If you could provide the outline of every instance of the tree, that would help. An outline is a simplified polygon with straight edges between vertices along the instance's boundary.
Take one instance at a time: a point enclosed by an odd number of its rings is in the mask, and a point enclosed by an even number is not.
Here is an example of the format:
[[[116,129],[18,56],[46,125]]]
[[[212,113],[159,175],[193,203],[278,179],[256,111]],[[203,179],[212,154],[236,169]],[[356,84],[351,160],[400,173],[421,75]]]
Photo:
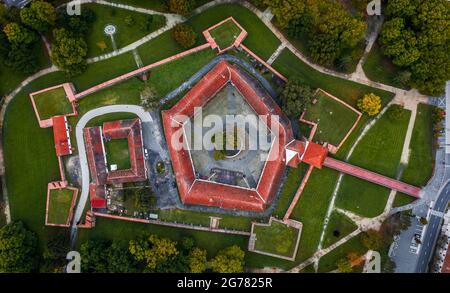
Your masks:
[[[396,104],[394,104],[388,108],[387,113],[386,113],[391,120],[394,121],[398,121],[402,119],[405,115],[405,112],[403,106]]]
[[[112,244],[107,251],[107,271],[111,273],[131,273],[137,271],[135,262],[132,256],[129,251],[126,243],[119,241],[114,240]]]
[[[144,88],[141,93],[141,105],[145,110],[146,111],[151,112],[156,110],[159,106],[160,98],[155,89],[155,88],[150,85],[147,84]]]
[[[36,269],[37,261],[37,238],[34,232],[32,232],[25,228],[22,222],[13,222],[0,228],[0,272],[7,273],[20,273],[31,272]]]
[[[198,248],[199,247],[194,247],[189,253],[188,257],[189,263],[190,272],[193,273],[201,273],[205,271],[207,267],[207,254],[206,250]]]
[[[179,253],[176,247],[176,242],[166,238],[161,238],[155,235],[152,235],[146,238],[135,240],[131,240],[129,244],[129,250],[131,254],[137,262],[143,263],[149,271],[155,271],[158,266],[162,265],[166,262],[173,257],[177,256]]]
[[[308,86],[301,83],[297,80],[289,80],[286,84],[281,94],[282,110],[289,116],[301,115],[299,114],[304,111],[305,107],[311,102],[314,96],[314,91]]]
[[[21,19],[23,23],[40,32],[45,32],[55,25],[56,17],[56,11],[54,7],[50,3],[42,1],[32,1],[30,6],[22,9],[20,13]]]
[[[33,49],[28,46],[23,46],[12,45],[10,49],[4,62],[6,66],[11,68],[16,71],[27,74],[35,73],[38,67],[37,61],[33,52]]]
[[[37,37],[35,33],[22,25],[14,22],[11,22],[4,26],[3,30],[7,37],[9,41],[12,45],[20,46],[25,45],[29,45],[37,41]]]
[[[169,0],[168,3],[169,11],[173,13],[184,15],[188,15],[193,9],[195,5],[195,0]]]
[[[108,272],[108,250],[110,243],[106,241],[102,240],[88,240],[82,244],[80,248],[81,264],[81,268],[82,272],[91,272],[104,273]]]
[[[286,28],[291,20],[298,18],[303,15],[303,13],[305,10],[305,1],[293,0],[264,0],[264,4],[268,5],[271,9],[271,13],[272,12],[276,18],[277,22],[282,28]]]
[[[383,245],[383,240],[382,236],[378,231],[374,230],[368,230],[362,234],[361,241],[364,247],[370,250],[379,250]]]
[[[52,47],[52,60],[56,66],[64,70],[70,75],[76,75],[81,73],[85,70],[87,66],[86,59],[87,51],[87,47],[86,43],[82,38],[73,36],[63,28],[64,29],[55,29],[53,33],[54,35],[54,43]]]
[[[0,3],[0,27],[4,25],[8,20],[8,10],[6,6],[6,5]]]
[[[244,258],[245,254],[238,245],[234,245],[220,251],[211,261],[211,267],[214,272],[223,273],[240,273],[244,271]]]
[[[373,116],[377,115],[380,111],[381,109],[381,98],[372,93],[368,94],[365,94],[363,98],[359,99],[357,103],[358,108],[363,112],[368,114],[369,116]]]
[[[66,255],[70,249],[70,245],[69,241],[70,237],[67,230],[61,230],[49,239],[43,253],[43,262],[40,267],[40,272],[51,272],[55,273],[57,272],[62,273],[66,264]]]
[[[326,1],[317,1],[303,0],[298,2],[303,4],[295,4],[302,6],[297,14],[289,21],[288,32],[290,36],[306,42],[309,53],[314,61],[326,66],[332,66],[337,63],[341,69],[342,65],[340,58],[346,55],[352,55],[352,51],[357,47],[357,45],[363,42],[367,25],[361,17],[354,16],[338,1],[324,0]],[[345,71],[348,66],[344,66]]]
[[[398,85],[402,87],[407,87],[410,85],[411,77],[411,72],[407,70],[403,70],[399,74],[398,73],[394,79],[394,82]]]
[[[337,264],[336,264],[339,271],[339,272],[344,273],[349,273],[353,271],[351,262],[346,258],[343,258],[338,260]]]
[[[393,63],[399,66],[404,70],[410,72],[410,83],[407,75],[403,76],[411,85],[417,88],[422,92],[432,95],[439,95],[444,91],[445,83],[450,77],[450,44],[450,2],[443,0],[431,0],[427,1],[407,0],[390,0],[386,8],[387,18],[382,27],[379,38],[384,54],[392,59]]]
[[[197,38],[197,36],[192,27],[186,24],[182,23],[181,24],[177,24],[174,28],[172,33],[173,37],[178,44],[182,47],[186,49],[187,49],[195,45]]]

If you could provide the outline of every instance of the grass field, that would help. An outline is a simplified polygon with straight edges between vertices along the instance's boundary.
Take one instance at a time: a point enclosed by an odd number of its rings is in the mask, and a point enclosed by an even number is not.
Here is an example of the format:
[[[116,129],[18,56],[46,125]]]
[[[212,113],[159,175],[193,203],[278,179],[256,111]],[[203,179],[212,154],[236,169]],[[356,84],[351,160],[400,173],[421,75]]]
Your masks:
[[[67,189],[53,189],[50,193],[49,208],[48,215],[48,219],[49,223],[58,224],[66,224],[69,215],[72,199],[74,194],[73,190]]]
[[[224,49],[232,45],[241,32],[241,30],[232,20],[228,20],[219,26],[215,28],[210,31],[211,36],[219,47],[220,49]]]
[[[361,243],[360,236],[358,235],[335,249],[319,259],[319,267],[318,272],[329,272],[333,270],[337,269],[337,263],[341,258],[346,258],[349,253],[356,253],[360,255],[365,254],[366,250]],[[354,267],[354,272],[361,268]]]
[[[296,261],[299,262],[304,260],[311,256],[316,250],[319,242],[323,224],[327,210],[338,175],[338,172],[327,168],[321,169],[314,169],[304,190],[291,216],[292,219],[299,221],[303,223],[302,234]]]
[[[69,101],[66,95],[65,91],[63,87],[60,87],[53,90],[45,92],[34,96],[34,100],[40,117],[42,120],[51,118],[52,117],[58,115],[68,114],[73,112],[72,105]]]
[[[295,251],[295,247],[297,240],[299,230],[276,221],[272,221],[270,226],[262,226],[256,225],[254,228],[254,233],[256,234],[255,249],[264,252],[271,253],[288,257],[292,257]]]
[[[321,73],[312,68],[299,59],[288,49],[284,49],[280,55],[272,65],[273,67],[288,78],[295,78],[315,88],[320,88],[339,98],[350,105],[355,107],[358,99],[362,97],[364,94],[373,93],[381,97],[383,105],[385,105],[393,98],[394,94],[386,91],[376,89],[371,87]]]
[[[383,55],[382,50],[379,44],[375,43],[367,57],[366,61],[363,65],[363,69],[367,77],[372,80],[382,83],[394,86],[400,87],[402,86],[395,82],[395,77],[399,74],[401,70],[395,65],[391,62],[389,58]]]
[[[400,121],[392,121],[387,115],[383,115],[367,133],[362,139],[356,147],[349,161],[349,163],[359,166],[395,179],[397,173],[402,150],[410,115],[409,110],[403,110],[404,114]],[[336,206],[356,213],[366,217],[373,217],[379,215],[384,209],[389,193],[389,189],[374,184],[346,174],[341,183],[336,202]]]
[[[171,222],[194,224],[195,225],[200,225],[205,227],[209,227],[210,223],[210,216],[213,216],[221,218],[219,228],[246,231],[250,231],[251,227],[251,222],[261,220],[259,219],[254,219],[246,217],[233,216],[225,214],[216,213],[198,212],[189,210],[173,209],[168,210],[161,210],[158,212],[160,220]]]
[[[116,32],[114,35],[115,42],[118,49],[130,44],[138,40],[165,25],[165,16],[155,15],[149,17],[153,19],[147,30],[145,26],[149,15],[141,13],[99,4],[86,4],[82,6],[94,11],[96,18],[89,31],[86,40],[88,47],[88,56],[93,57],[113,51],[113,45],[110,37],[104,33],[105,26],[111,24],[116,26]],[[126,22],[130,20],[130,24]]]
[[[288,173],[279,197],[272,215],[280,219],[282,219],[287,211],[300,185],[302,180],[308,169],[308,165],[304,164],[300,164],[297,168],[288,168]]]
[[[196,32],[201,36],[201,32],[213,25],[231,16],[248,32],[248,34],[243,43],[246,46],[263,59],[267,60],[279,46],[280,42],[276,36],[270,31],[254,13],[238,4],[226,4],[213,7],[200,14],[193,17],[188,21],[193,27]],[[198,44],[202,44],[206,42],[202,36],[198,38]]]
[[[395,208],[396,207],[403,206],[411,203],[417,199],[415,198],[410,196],[402,193],[397,193],[393,203],[393,207]]]
[[[324,241],[322,246],[326,248],[335,243],[352,232],[358,228],[357,225],[346,216],[336,211],[333,211],[330,217],[326,231]]]
[[[402,181],[409,183],[416,186],[424,186],[432,176],[434,165],[434,152],[433,147],[434,143],[432,115],[434,106],[422,104],[418,105],[417,113],[410,145],[410,151],[409,162],[402,175]]]
[[[328,142],[336,146],[339,144],[354,124],[358,116],[354,111],[335,100],[319,92],[319,93],[316,97],[317,103],[308,105],[303,119],[317,123],[318,127],[317,131],[313,139],[320,142]]]
[[[131,168],[131,164],[129,151],[128,144],[128,139],[112,139],[109,141],[105,142],[105,146],[107,161],[109,166],[113,165],[113,164],[117,165],[117,170],[123,170]]]

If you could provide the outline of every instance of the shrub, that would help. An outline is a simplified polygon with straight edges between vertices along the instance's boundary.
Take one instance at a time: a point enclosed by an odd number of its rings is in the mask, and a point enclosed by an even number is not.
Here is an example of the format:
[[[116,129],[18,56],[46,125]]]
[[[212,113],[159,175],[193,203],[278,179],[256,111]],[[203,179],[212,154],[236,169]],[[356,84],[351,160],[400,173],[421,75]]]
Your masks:
[[[186,24],[177,24],[174,28],[172,33],[175,40],[180,46],[186,49],[194,46],[196,42],[197,36],[192,27]]]
[[[378,114],[380,112],[381,108],[381,98],[372,93],[368,94],[367,94],[357,102],[357,105],[360,110],[370,116],[374,116]]]

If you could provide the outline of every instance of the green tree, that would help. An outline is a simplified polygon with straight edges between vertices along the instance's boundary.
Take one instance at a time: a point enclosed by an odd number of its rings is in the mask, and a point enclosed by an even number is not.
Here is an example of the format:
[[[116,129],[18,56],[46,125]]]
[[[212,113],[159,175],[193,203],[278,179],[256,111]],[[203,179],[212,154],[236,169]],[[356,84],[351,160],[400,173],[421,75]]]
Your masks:
[[[305,2],[307,1],[301,0],[302,1],[296,0],[264,0],[264,4],[269,6],[276,19],[278,24],[283,28],[287,27],[290,21],[303,15],[305,8]]]
[[[286,84],[281,94],[281,99],[283,112],[289,116],[299,115],[303,112],[305,108],[312,100],[314,96],[314,91],[308,86],[304,85],[297,80],[289,80]]]
[[[168,0],[168,4],[169,10],[170,12],[183,15],[187,15],[192,11],[195,6],[195,0]]]
[[[398,121],[402,119],[405,115],[405,112],[403,106],[396,104],[394,104],[389,107],[386,114],[387,114],[389,118],[393,121]]]
[[[9,41],[12,45],[20,46],[25,45],[29,45],[37,41],[37,37],[35,33],[22,25],[14,22],[13,22],[6,24],[3,30],[7,37]]]
[[[7,7],[3,4],[0,3],[0,27],[7,23],[8,19],[8,11]]]
[[[36,269],[37,261],[37,238],[34,232],[27,230],[24,226],[22,222],[13,222],[0,228],[0,272],[7,273],[21,273],[30,272]]]
[[[87,66],[86,59],[87,51],[87,47],[86,43],[82,38],[73,36],[63,28],[64,29],[56,29],[53,31],[54,37],[54,42],[52,48],[52,60],[56,66],[64,70],[70,75],[76,75],[81,73],[85,70]]]
[[[6,58],[4,61],[5,65],[18,72],[29,74],[36,72],[38,67],[37,61],[34,52],[35,49],[33,47],[25,46],[18,46],[15,45],[11,46]]]
[[[383,239],[382,234],[375,230],[369,230],[362,233],[361,241],[364,247],[370,250],[379,250],[383,245]]]
[[[378,96],[372,93],[363,96],[362,98],[358,100],[357,105],[360,110],[370,116],[374,116],[378,114],[380,112],[381,108],[381,98]]]
[[[159,265],[162,265],[166,262],[173,257],[177,256],[179,253],[176,247],[177,243],[169,239],[165,238],[161,238],[155,235],[150,235],[149,237],[142,239],[135,240],[131,240],[129,244],[129,250],[131,254],[137,262],[143,263],[149,271],[155,271]]]
[[[22,9],[20,13],[21,19],[23,23],[38,31],[42,32],[46,32],[55,25],[56,19],[56,11],[54,7],[50,3],[43,1],[35,1],[37,0],[31,2],[31,5]]]
[[[189,266],[191,274],[192,273],[201,273],[205,271],[207,267],[207,254],[206,250],[198,248],[199,247],[194,247],[189,253],[188,257],[189,261]]]
[[[52,236],[49,239],[43,253],[43,261],[40,267],[40,272],[58,273],[56,272],[62,273],[66,264],[66,256],[70,249],[70,244],[69,242],[70,236],[67,230],[60,230],[59,232]]]
[[[339,271],[339,272],[344,273],[349,273],[353,271],[351,262],[346,258],[343,258],[338,260],[337,264],[336,264]]]
[[[210,264],[213,271],[220,273],[240,273],[244,271],[244,259],[245,255],[244,251],[242,251],[240,247],[236,245],[234,245],[220,251],[216,256],[212,259]]]
[[[137,272],[136,265],[132,256],[129,251],[126,243],[119,241],[114,240],[112,244],[107,250],[107,268],[108,272],[113,273],[128,273]]]
[[[82,244],[80,248],[81,264],[81,268],[82,272],[91,272],[104,273],[108,272],[108,250],[110,243],[106,241],[102,240],[88,240]]]
[[[174,28],[172,32],[172,35],[176,42],[182,47],[186,49],[193,47],[195,45],[197,38],[197,36],[195,32],[192,28],[192,27],[186,24],[182,23],[181,24],[177,24]]]

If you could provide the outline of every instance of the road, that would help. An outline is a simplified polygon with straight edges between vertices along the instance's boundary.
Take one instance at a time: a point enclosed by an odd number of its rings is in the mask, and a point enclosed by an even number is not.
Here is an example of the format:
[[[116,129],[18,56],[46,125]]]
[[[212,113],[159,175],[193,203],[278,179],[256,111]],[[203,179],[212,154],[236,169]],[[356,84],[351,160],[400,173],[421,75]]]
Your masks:
[[[432,214],[426,226],[426,230],[422,240],[423,245],[419,253],[419,258],[417,263],[416,272],[420,273],[424,273],[428,272],[428,266],[432,256],[437,239],[440,234],[441,226],[443,218]],[[441,191],[434,205],[434,210],[438,212],[445,212],[450,200],[450,181],[447,181],[444,187]]]
[[[32,0],[4,0],[4,3],[8,6],[12,6],[21,8],[23,7],[31,1]]]
[[[142,107],[134,105],[112,105],[93,109],[82,116],[76,126],[76,140],[78,148],[79,158],[81,170],[81,178],[82,182],[80,199],[76,208],[72,224],[72,229],[71,234],[72,236],[76,234],[77,224],[80,220],[89,195],[89,190],[90,176],[83,134],[83,130],[88,122],[95,117],[106,114],[124,112],[133,113],[139,117],[143,123],[152,122],[153,120],[149,112],[146,112]]]

